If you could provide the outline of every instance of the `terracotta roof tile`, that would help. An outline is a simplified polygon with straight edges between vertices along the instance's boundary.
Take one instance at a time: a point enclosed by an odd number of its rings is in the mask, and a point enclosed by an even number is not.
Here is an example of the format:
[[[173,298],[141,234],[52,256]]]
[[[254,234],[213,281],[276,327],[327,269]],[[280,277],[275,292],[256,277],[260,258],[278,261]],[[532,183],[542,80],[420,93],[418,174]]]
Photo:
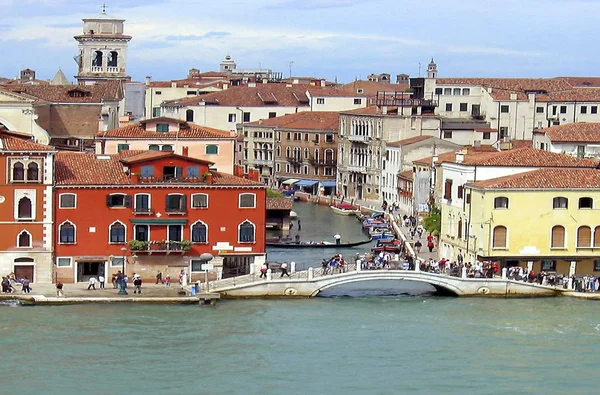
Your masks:
[[[376,105],[370,105],[370,106],[362,108],[354,109],[355,110],[342,111],[341,114],[346,114],[367,115],[383,115]]]
[[[11,151],[23,152],[44,151],[57,151],[54,147],[37,143],[33,141],[29,138],[23,138],[7,135],[3,133],[0,133],[0,152]]]
[[[582,168],[594,168],[598,166],[599,162],[591,159],[579,158],[564,154],[551,152],[530,147],[526,147],[493,153],[484,153],[473,155],[465,155],[463,165],[491,166],[512,167],[559,167]],[[451,161],[456,163],[456,160]]]
[[[470,146],[464,147],[460,150],[455,151],[447,152],[437,155],[438,159],[436,163],[438,165],[449,162],[455,162],[456,157],[456,153],[461,151],[466,152],[465,157],[469,156],[485,154],[491,153],[495,153],[500,152],[492,146],[483,146]],[[433,165],[433,156],[422,158],[423,159],[414,160],[412,164],[417,164],[431,166]]]
[[[414,174],[412,170],[408,170],[400,173],[399,174],[400,177],[405,179],[408,180],[412,181],[413,179]]]
[[[377,92],[392,91],[406,91],[411,87],[407,84],[396,84],[362,80],[358,80],[351,83],[346,84],[341,86],[339,89],[349,92],[358,93],[358,90],[362,89],[362,93],[369,96],[373,97],[377,95]]]
[[[407,145],[413,144],[418,142],[434,138],[434,136],[424,135],[422,136],[417,136],[397,141],[393,142],[389,142],[385,145],[395,147],[401,147]]]
[[[566,80],[562,78],[439,78],[435,81],[437,85],[463,85],[480,86],[488,88],[497,89],[508,91],[516,91],[520,92],[531,91],[545,91],[549,92],[572,89],[572,85]]]
[[[279,197],[277,198],[267,198],[266,202],[266,206],[267,210],[292,210],[293,206],[293,199],[290,197]]]
[[[137,154],[130,155],[126,153],[128,151],[124,150],[118,155],[123,163],[130,164],[149,161],[158,159],[167,158],[178,158],[199,163],[211,165],[215,163],[205,160],[176,154],[172,151],[156,151],[152,150],[144,151],[133,151]]]
[[[337,131],[339,128],[339,113],[333,112],[316,112],[305,111],[297,113],[272,118],[266,119],[245,124],[245,126],[251,126],[274,127],[286,129],[324,130],[333,130]]]
[[[600,123],[571,123],[563,125],[540,129],[535,132],[539,134],[545,134],[552,142],[577,142],[596,143],[600,143]]]
[[[160,132],[152,131],[147,131],[143,125],[149,121],[154,121],[152,119],[133,125],[128,125],[124,127],[107,131],[97,132],[97,137],[102,138],[129,138],[152,139],[235,139],[235,136],[228,131],[212,128],[178,120],[174,120],[179,123],[179,131]]]
[[[543,168],[538,170],[487,180],[477,182],[468,184],[468,186],[486,189],[600,189],[600,170],[594,169]]]
[[[123,97],[123,90],[120,81],[110,81],[91,85],[4,85],[0,87],[5,90],[28,95],[37,98],[42,101],[52,103],[100,103],[107,100],[121,100]]]

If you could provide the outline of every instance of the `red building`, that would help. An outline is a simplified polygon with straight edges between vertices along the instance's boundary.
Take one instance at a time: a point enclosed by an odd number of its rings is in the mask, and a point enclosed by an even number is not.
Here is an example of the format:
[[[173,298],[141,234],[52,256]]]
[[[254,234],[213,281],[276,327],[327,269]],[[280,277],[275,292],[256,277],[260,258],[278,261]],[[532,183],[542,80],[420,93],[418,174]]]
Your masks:
[[[52,207],[53,163],[56,152],[54,148],[33,142],[30,135],[0,130],[0,172],[3,176],[0,185],[0,274],[4,276],[12,272],[19,278],[27,276],[32,282],[48,282],[52,280],[53,212]]]
[[[99,155],[63,152],[57,153],[55,171],[56,175],[55,200],[56,213],[55,230],[56,279],[65,282],[84,282],[91,276],[103,275],[107,277],[121,269],[124,261],[127,274],[139,273],[147,281],[152,281],[160,269],[164,278],[168,273],[175,280],[182,269],[191,275],[191,280],[204,279],[199,256],[205,252],[213,255],[214,275],[226,277],[250,272],[253,265],[260,267],[265,260],[265,232],[266,188],[261,182],[209,170],[211,162],[175,154],[169,151],[123,151],[117,155]]]

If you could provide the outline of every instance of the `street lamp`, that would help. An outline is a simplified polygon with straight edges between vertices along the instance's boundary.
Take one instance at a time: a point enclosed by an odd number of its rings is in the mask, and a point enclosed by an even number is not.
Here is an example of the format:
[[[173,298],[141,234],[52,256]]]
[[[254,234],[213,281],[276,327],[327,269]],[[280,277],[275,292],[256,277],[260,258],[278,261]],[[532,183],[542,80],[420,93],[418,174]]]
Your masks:
[[[201,262],[205,262],[201,265],[201,270],[204,270],[205,272],[206,289],[207,293],[209,292],[209,288],[208,271],[213,268],[212,264],[207,263],[213,259],[215,259],[213,255],[209,253],[205,253],[201,254],[199,258],[200,258]]]
[[[119,289],[118,294],[121,295],[127,295],[125,277],[125,267],[126,253],[127,249],[126,247],[122,247],[121,249],[123,257],[122,264],[122,276],[121,281],[119,285]]]

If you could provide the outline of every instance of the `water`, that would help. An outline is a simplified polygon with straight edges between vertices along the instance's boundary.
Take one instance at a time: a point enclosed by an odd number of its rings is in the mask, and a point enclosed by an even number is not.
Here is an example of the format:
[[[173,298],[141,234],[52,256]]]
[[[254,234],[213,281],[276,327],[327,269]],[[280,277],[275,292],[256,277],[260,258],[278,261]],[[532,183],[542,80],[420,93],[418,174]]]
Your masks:
[[[216,307],[137,305],[91,305],[48,307],[15,307],[0,305],[1,382],[0,393],[81,394],[127,393],[132,394],[430,394],[596,394],[597,361],[600,350],[600,320],[597,302],[564,298],[528,299],[437,298],[433,297],[364,297],[360,298],[325,298],[294,300],[250,300],[220,301]]]

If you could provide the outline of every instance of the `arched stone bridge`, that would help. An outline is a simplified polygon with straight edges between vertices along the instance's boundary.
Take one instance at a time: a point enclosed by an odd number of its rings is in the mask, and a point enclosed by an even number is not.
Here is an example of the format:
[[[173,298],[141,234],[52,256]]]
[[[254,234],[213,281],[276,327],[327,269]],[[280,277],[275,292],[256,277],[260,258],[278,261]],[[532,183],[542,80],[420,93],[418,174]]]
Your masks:
[[[453,277],[448,275],[406,270],[350,270],[343,273],[323,274],[321,269],[308,269],[310,270],[293,273],[290,278],[286,277],[281,278],[279,273],[269,274],[266,279],[262,278],[255,274],[226,279],[210,283],[210,292],[219,292],[225,298],[262,297],[314,297],[323,291],[340,285],[379,280],[392,280],[416,282],[431,284],[440,294],[456,296],[551,296],[560,294],[561,290],[550,287],[498,278],[490,279],[480,279]]]

